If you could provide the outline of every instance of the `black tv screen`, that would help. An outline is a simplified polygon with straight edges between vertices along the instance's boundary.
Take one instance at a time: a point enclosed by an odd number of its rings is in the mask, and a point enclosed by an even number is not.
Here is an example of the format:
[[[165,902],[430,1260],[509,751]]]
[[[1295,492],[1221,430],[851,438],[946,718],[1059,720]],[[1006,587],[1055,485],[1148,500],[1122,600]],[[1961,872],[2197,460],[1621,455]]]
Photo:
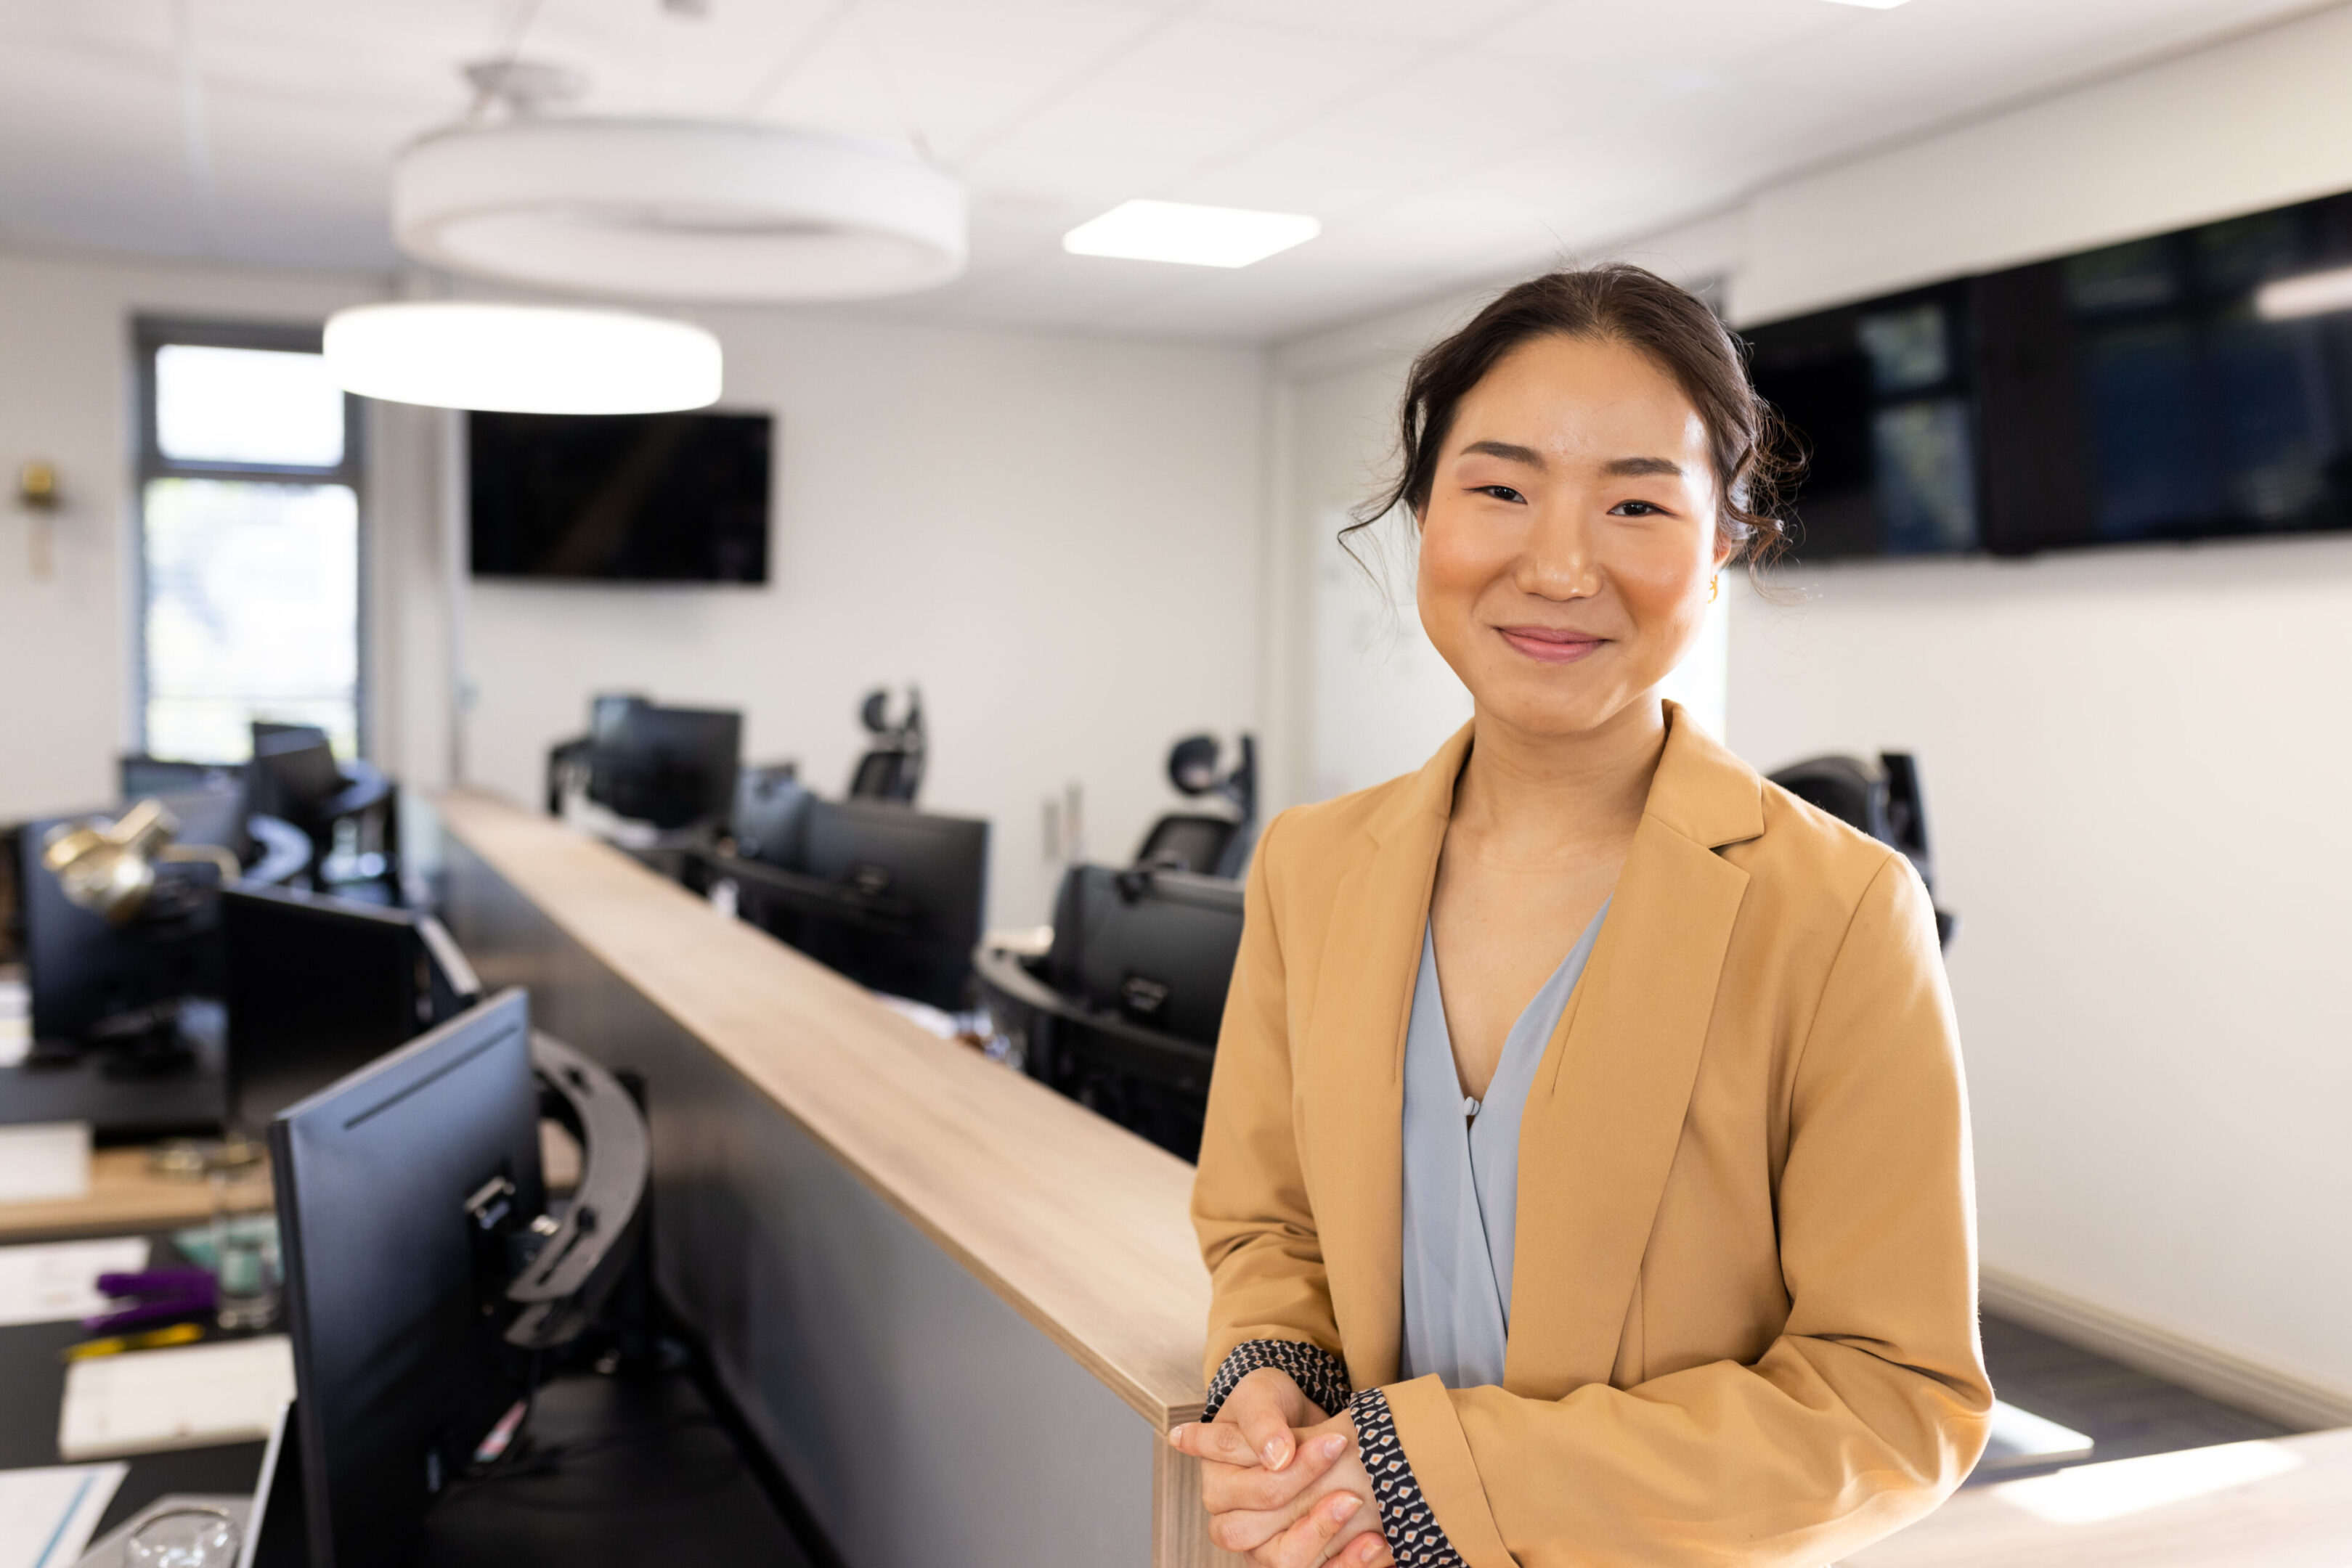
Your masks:
[[[1798,559],[1984,552],[2012,555],[2077,546],[2352,528],[2352,193],[2189,228],[1748,329],[1754,380],[1811,458],[1792,505]]]
[[[703,413],[580,416],[473,412],[467,418],[471,570],[475,576],[679,582],[764,583],[767,580],[773,420],[766,414]]]

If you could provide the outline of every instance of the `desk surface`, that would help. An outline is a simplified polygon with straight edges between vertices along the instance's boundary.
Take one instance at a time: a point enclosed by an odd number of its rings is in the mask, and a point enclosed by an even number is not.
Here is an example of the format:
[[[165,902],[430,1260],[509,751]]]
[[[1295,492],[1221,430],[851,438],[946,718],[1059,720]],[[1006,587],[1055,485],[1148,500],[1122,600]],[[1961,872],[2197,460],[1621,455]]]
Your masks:
[[[0,1244],[72,1236],[96,1236],[165,1229],[208,1221],[211,1212],[210,1192],[205,1180],[160,1176],[148,1169],[148,1151],[142,1147],[101,1148],[93,1154],[90,1193],[79,1199],[0,1204]],[[267,1190],[266,1170],[256,1181]]]
[[[1192,1167],[1037,1083],[906,1022],[857,987],[608,848],[496,797],[460,790],[436,801],[446,829],[600,960],[758,1087],[873,1189],[1146,1419],[1163,1428],[1199,1410],[1209,1284],[1187,1217]]]

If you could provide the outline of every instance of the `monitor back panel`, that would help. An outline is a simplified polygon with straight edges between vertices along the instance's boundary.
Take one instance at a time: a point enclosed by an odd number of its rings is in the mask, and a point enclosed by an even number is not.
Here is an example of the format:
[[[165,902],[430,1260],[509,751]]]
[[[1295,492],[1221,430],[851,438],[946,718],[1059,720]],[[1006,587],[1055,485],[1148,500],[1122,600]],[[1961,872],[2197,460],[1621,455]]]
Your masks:
[[[802,870],[810,875],[909,905],[909,928],[902,932],[871,931],[818,918],[803,918],[798,946],[867,987],[952,1010],[967,1006],[971,954],[979,940],[984,916],[989,826],[984,821],[935,815],[885,802],[812,800],[805,812]]]
[[[478,1304],[506,1282],[478,1270],[466,1202],[488,1182],[501,1175],[515,1185],[518,1210],[526,1217],[544,1210],[527,1005],[520,990],[507,991],[286,1112],[269,1128],[286,1264],[289,1323],[294,1347],[312,1568],[404,1568],[414,1560],[425,1508],[519,1390],[501,1355],[497,1328]]]
[[[241,1126],[257,1134],[276,1113],[417,1036],[431,1021],[432,996],[425,953],[414,914],[292,891],[255,889],[227,891],[222,897],[231,1116]]]
[[[1121,872],[1100,866],[1078,866],[1067,873],[1057,906],[1049,972],[1057,989],[1139,1025],[1200,1044],[1215,1044],[1241,936],[1244,898],[1240,885],[1230,881],[1171,872]]]

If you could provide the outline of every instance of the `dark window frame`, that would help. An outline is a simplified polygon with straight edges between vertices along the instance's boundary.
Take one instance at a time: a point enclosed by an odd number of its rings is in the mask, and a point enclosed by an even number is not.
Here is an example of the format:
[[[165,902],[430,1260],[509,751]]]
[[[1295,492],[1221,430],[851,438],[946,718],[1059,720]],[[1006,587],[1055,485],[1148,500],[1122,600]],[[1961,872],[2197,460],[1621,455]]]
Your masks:
[[[354,493],[356,526],[354,744],[359,758],[372,754],[371,695],[373,687],[370,512],[366,485],[365,410],[362,399],[343,394],[343,447],[341,462],[331,466],[194,461],[166,456],[160,446],[156,361],[161,348],[178,345],[311,353],[322,352],[323,327],[321,323],[139,315],[131,319],[136,427],[133,516],[137,529],[133,550],[134,626],[131,695],[138,747],[149,749],[148,573],[145,505],[148,484],[159,478],[193,478],[267,483],[342,484]]]

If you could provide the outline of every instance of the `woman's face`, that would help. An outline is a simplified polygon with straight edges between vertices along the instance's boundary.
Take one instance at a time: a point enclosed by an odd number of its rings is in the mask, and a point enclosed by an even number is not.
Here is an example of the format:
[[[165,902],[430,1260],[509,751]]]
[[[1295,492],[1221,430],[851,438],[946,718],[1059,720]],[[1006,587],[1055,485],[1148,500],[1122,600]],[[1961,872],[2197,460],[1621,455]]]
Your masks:
[[[1605,724],[1650,693],[1690,649],[1708,606],[1709,583],[1728,552],[1717,540],[1718,500],[1703,420],[1667,372],[1639,351],[1617,342],[1556,335],[1528,341],[1505,357],[1458,403],[1421,525],[1418,608],[1431,641],[1469,688],[1482,714],[1538,737],[1580,734]]]

